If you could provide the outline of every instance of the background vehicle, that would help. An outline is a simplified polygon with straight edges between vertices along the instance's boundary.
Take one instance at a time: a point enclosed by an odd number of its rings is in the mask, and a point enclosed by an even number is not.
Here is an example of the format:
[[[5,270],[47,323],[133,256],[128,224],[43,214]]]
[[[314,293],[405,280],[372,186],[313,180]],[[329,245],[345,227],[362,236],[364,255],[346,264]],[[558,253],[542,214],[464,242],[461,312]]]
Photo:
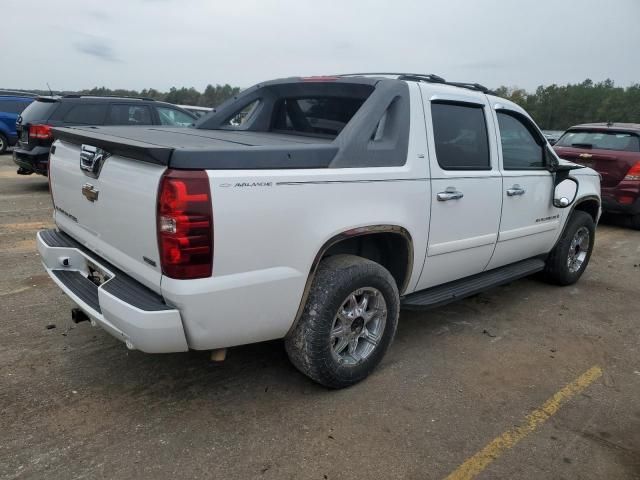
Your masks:
[[[543,130],[542,132],[545,137],[546,138],[550,145],[554,145],[564,132],[563,131],[555,130]]]
[[[394,336],[400,308],[432,308],[542,270],[549,281],[563,285],[575,283],[588,265],[600,211],[598,175],[593,170],[558,160],[536,125],[519,106],[489,94],[481,85],[449,83],[434,75],[373,74],[335,77],[291,78],[262,83],[245,91],[199,122],[194,130],[109,127],[55,129],[56,140],[51,153],[50,179],[57,229],[38,233],[38,247],[44,266],[55,282],[77,303],[76,320],[89,318],[132,347],[151,353],[220,348],[284,337],[290,359],[304,374],[325,385],[341,388],[365,378],[380,361]]]
[[[194,115],[174,105],[145,98],[115,97],[102,97],[75,95],[67,95],[62,97],[39,97],[17,118],[16,127],[19,139],[13,153],[19,174],[28,174],[35,173],[47,175],[49,148],[53,142],[52,128],[62,126],[85,125],[121,125],[134,126],[157,125],[186,127],[192,125],[196,119]]]
[[[181,108],[193,114],[198,118],[200,118],[204,116],[213,110],[212,108],[200,106],[181,105],[177,105]]]
[[[616,123],[594,123],[574,126],[567,130],[554,147],[559,157],[593,168],[601,175],[602,199],[603,208],[606,212],[624,215],[628,217],[633,228],[640,229],[640,124]]]
[[[16,95],[5,94],[0,90],[0,154],[3,154],[10,147],[16,144],[18,136],[16,130],[16,121],[21,112],[35,99],[24,94]]]

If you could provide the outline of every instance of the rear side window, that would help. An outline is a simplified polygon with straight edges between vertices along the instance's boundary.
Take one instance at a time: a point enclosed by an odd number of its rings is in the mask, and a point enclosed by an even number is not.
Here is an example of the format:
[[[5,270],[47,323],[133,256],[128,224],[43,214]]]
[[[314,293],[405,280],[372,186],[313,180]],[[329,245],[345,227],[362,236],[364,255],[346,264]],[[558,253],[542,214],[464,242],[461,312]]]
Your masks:
[[[260,100],[256,99],[232,115],[223,125],[230,126],[236,126],[234,127],[242,126],[249,120],[260,104]]]
[[[112,104],[109,109],[108,124],[117,125],[153,125],[150,107],[143,105]]]
[[[436,154],[437,160],[441,168],[445,170],[487,170],[491,169],[486,121],[483,107],[478,105],[451,103],[434,103],[431,106]]]
[[[21,114],[23,124],[30,123],[44,122],[49,119],[52,114],[60,104],[58,101],[40,101],[36,100],[29,105]]]
[[[107,110],[107,104],[78,104],[71,107],[71,108],[64,116],[63,121],[70,124],[89,125],[101,125],[104,123]]]
[[[604,131],[572,131],[566,132],[556,144],[557,146],[584,148],[588,148],[609,150],[635,152],[640,152],[640,144],[639,137],[634,134],[626,132]]]
[[[338,135],[362,105],[366,99],[342,97],[315,97],[313,98],[284,98],[279,100],[274,110],[274,115],[272,123],[272,130],[276,131],[295,132],[305,134],[315,134],[330,137],[334,137]]]
[[[517,118],[516,114],[509,114],[498,111],[497,115],[499,126],[503,160],[503,168],[506,170],[521,170],[540,169],[544,168],[544,153],[542,146],[531,131],[533,126],[529,125],[525,125],[521,119]]]

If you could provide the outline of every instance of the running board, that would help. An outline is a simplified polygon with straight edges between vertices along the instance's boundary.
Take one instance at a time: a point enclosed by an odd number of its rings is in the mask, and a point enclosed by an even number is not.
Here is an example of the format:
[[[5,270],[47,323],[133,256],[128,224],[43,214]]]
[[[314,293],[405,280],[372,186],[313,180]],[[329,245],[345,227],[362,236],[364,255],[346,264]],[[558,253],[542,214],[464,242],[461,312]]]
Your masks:
[[[438,286],[423,290],[404,296],[401,300],[401,307],[410,310],[420,310],[438,307],[481,292],[494,287],[531,275],[544,269],[546,263],[542,260],[534,258],[512,264]]]

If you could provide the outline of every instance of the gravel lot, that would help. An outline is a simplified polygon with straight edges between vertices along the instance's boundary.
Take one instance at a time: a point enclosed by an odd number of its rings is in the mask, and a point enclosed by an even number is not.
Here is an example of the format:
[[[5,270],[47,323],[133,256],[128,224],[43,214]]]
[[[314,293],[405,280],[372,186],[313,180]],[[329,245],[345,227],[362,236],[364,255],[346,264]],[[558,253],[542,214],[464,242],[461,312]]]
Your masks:
[[[477,478],[542,479],[640,479],[640,233],[607,223],[598,228],[596,249],[587,272],[576,286],[558,288],[528,278],[429,313],[402,313],[397,339],[379,369],[366,381],[349,389],[331,392],[312,383],[290,366],[280,341],[231,349],[224,365],[210,364],[206,351],[169,355],[150,355],[128,350],[105,332],[86,323],[74,326],[69,317],[72,304],[43,272],[35,247],[35,231],[51,226],[51,206],[45,177],[18,177],[9,155],[0,157],[0,344],[0,478],[81,478],[370,479],[387,478],[434,479],[446,477],[495,438],[525,422],[527,415],[592,367],[599,366],[604,374],[563,403],[560,409],[511,448],[502,450]]]

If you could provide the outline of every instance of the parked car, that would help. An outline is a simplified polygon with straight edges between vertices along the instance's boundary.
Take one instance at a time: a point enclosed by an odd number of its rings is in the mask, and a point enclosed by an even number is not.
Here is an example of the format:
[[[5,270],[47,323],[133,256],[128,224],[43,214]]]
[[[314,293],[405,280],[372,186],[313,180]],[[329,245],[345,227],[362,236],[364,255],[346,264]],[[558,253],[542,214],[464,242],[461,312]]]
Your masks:
[[[550,145],[554,145],[564,132],[563,131],[555,130],[543,130],[542,132],[545,137],[548,141]]]
[[[76,321],[89,319],[132,347],[149,353],[214,349],[283,337],[292,364],[313,380],[336,389],[363,380],[381,360],[395,334],[400,308],[429,309],[540,271],[549,282],[567,286],[579,280],[590,259],[600,210],[600,182],[594,170],[559,160],[527,113],[514,103],[489,94],[477,84],[449,84],[433,75],[374,74],[336,77],[289,78],[262,83],[243,92],[198,123],[195,130],[109,127],[55,128],[49,173],[57,229],[38,232],[37,245],[46,271],[78,306],[73,315]],[[248,112],[236,126],[239,112]]]
[[[123,125],[134,126],[157,125],[186,127],[191,125],[197,120],[196,116],[174,105],[145,98],[117,97],[102,97],[78,95],[67,95],[62,97],[39,97],[23,111],[16,124],[17,133],[19,137],[17,145],[13,152],[15,162],[18,166],[18,173],[28,175],[34,173],[47,175],[49,150],[53,141],[52,128],[62,126],[87,125],[97,126],[106,125]]]
[[[200,118],[204,116],[213,110],[212,108],[200,106],[181,105],[177,105],[181,108],[193,114],[198,118]]]
[[[603,209],[608,212],[627,216],[633,228],[640,229],[640,124],[616,123],[592,123],[571,127],[559,140],[554,147],[560,157],[592,168],[600,174],[601,178]]]
[[[18,138],[16,130],[16,121],[20,113],[35,99],[32,97],[22,95],[24,94],[14,95],[4,94],[0,91],[0,154],[5,153],[8,148],[15,145]]]

